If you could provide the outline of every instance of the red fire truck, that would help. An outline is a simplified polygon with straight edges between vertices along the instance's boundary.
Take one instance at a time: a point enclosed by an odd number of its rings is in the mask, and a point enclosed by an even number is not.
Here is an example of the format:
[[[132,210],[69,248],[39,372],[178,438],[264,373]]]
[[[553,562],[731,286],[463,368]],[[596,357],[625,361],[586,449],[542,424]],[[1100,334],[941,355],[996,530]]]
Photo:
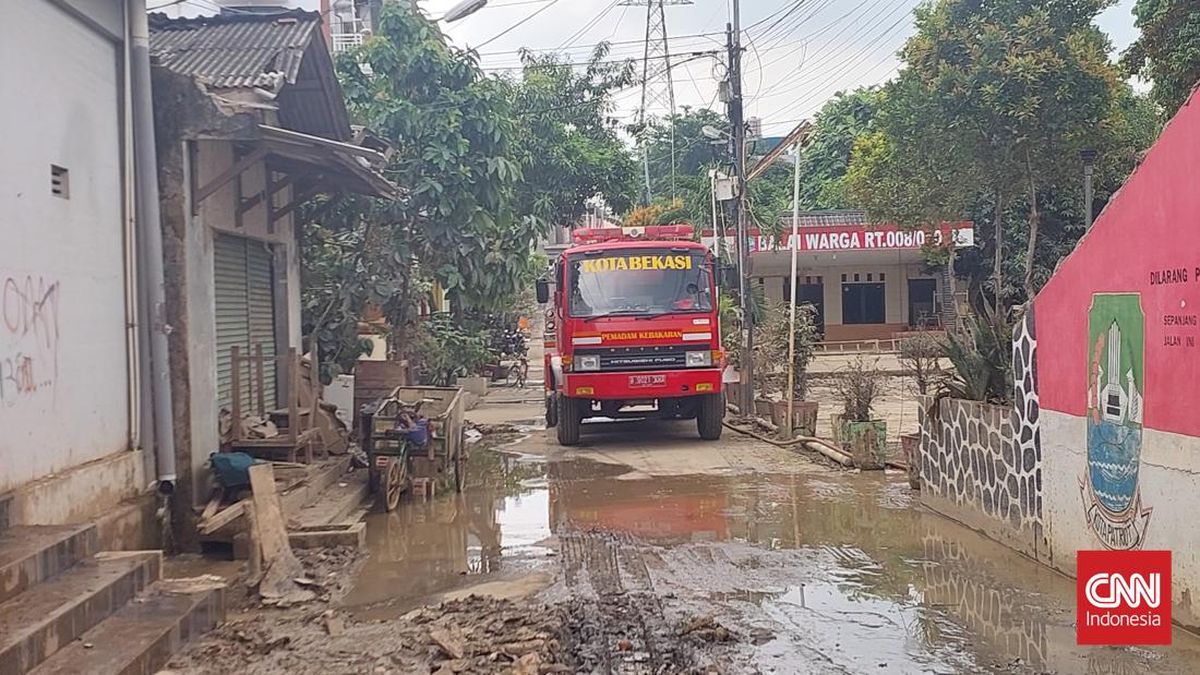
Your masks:
[[[693,230],[688,224],[637,228],[595,228],[575,231],[574,245],[563,252],[553,264],[552,279],[538,281],[538,302],[553,303],[547,312],[545,378],[548,426],[555,427],[561,445],[578,444],[582,422],[589,418],[633,418],[696,419],[701,439],[716,440],[721,436],[724,407],[721,376],[724,356],[721,346],[714,278],[714,258],[707,248],[692,240]]]

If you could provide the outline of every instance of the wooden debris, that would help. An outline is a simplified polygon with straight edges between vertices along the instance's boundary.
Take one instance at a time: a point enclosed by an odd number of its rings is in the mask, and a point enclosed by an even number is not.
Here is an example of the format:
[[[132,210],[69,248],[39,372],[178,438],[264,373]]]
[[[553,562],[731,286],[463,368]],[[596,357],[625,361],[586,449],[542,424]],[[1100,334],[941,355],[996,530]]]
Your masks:
[[[345,623],[343,618],[335,615],[326,617],[325,624],[327,632],[331,637],[337,637],[345,633]]]
[[[434,629],[430,631],[430,636],[434,643],[448,656],[453,659],[461,659],[464,655],[464,650],[461,641],[457,639],[446,630],[442,629]]]
[[[273,467],[268,463],[252,465],[249,470],[253,496],[254,526],[251,532],[252,548],[257,547],[261,553],[263,573],[259,586],[259,596],[267,603],[285,606],[313,600],[315,593],[297,584],[294,579],[306,577],[303,568],[290,547],[275,483]]]

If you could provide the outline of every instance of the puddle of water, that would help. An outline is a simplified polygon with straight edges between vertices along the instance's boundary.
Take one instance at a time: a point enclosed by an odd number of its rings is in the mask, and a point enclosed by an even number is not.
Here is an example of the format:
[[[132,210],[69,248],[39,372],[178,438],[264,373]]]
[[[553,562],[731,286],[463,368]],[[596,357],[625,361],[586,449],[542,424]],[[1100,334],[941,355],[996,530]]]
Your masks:
[[[552,548],[540,543],[551,535],[548,518],[549,492],[542,465],[493,452],[475,452],[469,467],[468,482],[472,487],[461,495],[446,495],[430,502],[405,502],[393,513],[373,513],[367,517],[367,537],[370,556],[351,591],[341,604],[362,620],[392,618],[452,591],[488,581],[511,579],[551,565]]]
[[[468,492],[429,503],[405,504],[394,514],[374,514],[367,520],[371,556],[345,605],[362,619],[386,618],[455,590],[497,580],[516,580],[557,568],[547,538],[562,532],[599,530],[622,533],[663,547],[662,566],[652,572],[736,612],[747,609],[774,635],[754,650],[760,666],[775,668],[796,658],[836,670],[884,672],[953,672],[1016,668],[1065,672],[1196,672],[1200,667],[1200,641],[1178,630],[1174,647],[1163,649],[1103,649],[1076,647],[1074,635],[1074,582],[972,531],[917,507],[903,477],[857,474],[815,477],[802,475],[701,475],[644,478],[623,466],[577,460],[544,464],[528,458],[480,450],[473,454]],[[680,564],[670,552],[700,550]]]

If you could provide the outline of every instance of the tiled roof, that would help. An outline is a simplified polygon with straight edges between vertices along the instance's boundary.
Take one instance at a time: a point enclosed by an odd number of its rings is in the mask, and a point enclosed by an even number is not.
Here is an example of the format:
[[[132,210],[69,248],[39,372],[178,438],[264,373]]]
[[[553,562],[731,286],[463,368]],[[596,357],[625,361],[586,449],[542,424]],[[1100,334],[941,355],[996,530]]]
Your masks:
[[[819,227],[853,225],[865,225],[870,223],[866,213],[859,210],[830,210],[828,211],[816,211],[800,212],[799,217],[798,227]],[[792,213],[788,212],[781,215],[781,219],[785,224],[790,224],[792,217]]]
[[[170,19],[162,14],[151,14],[150,19],[150,50],[156,62],[178,73],[191,76],[211,87],[220,89],[254,87],[277,91],[284,83],[295,83],[299,71],[302,57],[311,40],[320,33],[321,15],[299,9],[269,14],[243,13],[184,19]]]

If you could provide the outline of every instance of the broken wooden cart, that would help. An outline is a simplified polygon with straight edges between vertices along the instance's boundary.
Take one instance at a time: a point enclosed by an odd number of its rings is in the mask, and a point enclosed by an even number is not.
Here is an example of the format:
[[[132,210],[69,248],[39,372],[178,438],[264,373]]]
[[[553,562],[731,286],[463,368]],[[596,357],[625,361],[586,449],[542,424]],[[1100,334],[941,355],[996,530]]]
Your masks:
[[[360,428],[362,447],[367,455],[370,488],[382,508],[389,511],[395,509],[403,493],[415,485],[424,496],[431,496],[436,482],[450,472],[456,492],[462,491],[464,452],[464,398],[460,388],[420,387],[398,387],[379,403],[363,410]],[[419,418],[425,420],[423,444],[420,431],[415,432],[412,422]]]

